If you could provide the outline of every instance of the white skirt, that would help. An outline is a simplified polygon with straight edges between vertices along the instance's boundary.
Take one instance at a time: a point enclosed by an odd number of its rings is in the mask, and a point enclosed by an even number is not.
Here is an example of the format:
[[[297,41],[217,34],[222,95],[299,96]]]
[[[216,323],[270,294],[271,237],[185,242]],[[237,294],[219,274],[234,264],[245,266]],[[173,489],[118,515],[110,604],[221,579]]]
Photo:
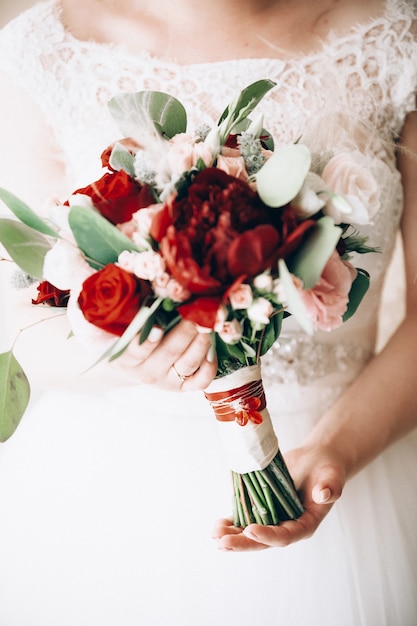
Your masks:
[[[90,396],[48,392],[33,402],[14,436],[0,448],[0,625],[7,626],[258,626],[280,624],[302,626],[417,626],[417,432],[396,444],[348,483],[343,495],[312,538],[289,547],[250,553],[221,552],[209,535],[216,518],[231,515],[231,481],[213,415],[202,393],[177,395],[146,388]],[[283,451],[299,442],[337,390],[287,386],[267,391],[269,411],[276,417],[275,426]]]

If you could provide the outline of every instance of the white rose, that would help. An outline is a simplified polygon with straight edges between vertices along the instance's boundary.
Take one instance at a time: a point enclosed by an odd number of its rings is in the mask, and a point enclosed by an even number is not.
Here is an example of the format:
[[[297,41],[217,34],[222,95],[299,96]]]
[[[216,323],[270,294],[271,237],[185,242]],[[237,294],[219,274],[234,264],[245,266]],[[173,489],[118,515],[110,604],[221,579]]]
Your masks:
[[[86,262],[80,250],[76,246],[63,239],[59,239],[50,251],[45,255],[43,270],[43,278],[61,290],[72,290],[83,283],[86,278],[95,272],[92,267]]]
[[[256,276],[253,281],[254,287],[259,290],[266,292],[271,292],[273,288],[273,280],[269,272],[264,272]]]
[[[362,153],[356,151],[352,153],[341,153],[331,158],[322,172],[322,177],[329,189],[329,199],[324,209],[325,213],[333,218],[336,224],[348,221],[355,224],[367,224],[380,208],[380,190],[374,176],[367,166],[366,160]],[[346,201],[347,205],[342,202],[340,196]],[[334,201],[331,196],[336,193]]]
[[[266,299],[261,297],[256,299],[253,303],[248,309],[247,313],[250,320],[258,324],[268,324],[270,320],[270,317],[273,312],[273,307],[271,303]]]

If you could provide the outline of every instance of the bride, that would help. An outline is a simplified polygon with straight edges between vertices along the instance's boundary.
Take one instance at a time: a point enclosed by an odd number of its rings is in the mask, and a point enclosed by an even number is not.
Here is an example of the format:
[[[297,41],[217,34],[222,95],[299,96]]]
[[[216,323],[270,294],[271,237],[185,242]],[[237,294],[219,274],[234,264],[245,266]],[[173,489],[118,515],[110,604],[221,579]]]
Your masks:
[[[414,112],[417,80],[416,4],[405,0],[348,1],[216,0],[208,2],[177,0],[175,7],[166,1],[46,0],[18,17],[0,32],[1,102],[0,186],[12,191],[44,214],[52,197],[63,199],[100,176],[99,153],[120,136],[107,111],[107,101],[120,91],[163,90],[179,98],[187,109],[190,128],[215,121],[236,92],[254,80],[270,77],[278,86],[260,105],[277,144],[302,139],[316,150],[362,150],[380,184],[382,204],[372,224],[361,229],[383,252],[365,260],[372,286],[357,314],[339,330],[307,339],[291,320],[283,330],[286,343],[277,344],[263,360],[263,376],[276,432],[307,511],[299,520],[276,527],[250,526],[242,532],[226,519],[230,511],[228,474],[213,418],[201,392],[215,375],[216,363],[206,336],[184,321],[163,338],[157,337],[131,349],[123,364],[104,365],[81,376],[89,360],[68,337],[65,317],[31,306],[32,288],[17,291],[11,287],[12,264],[0,263],[2,296],[2,350],[7,348],[20,329],[41,321],[21,333],[14,349],[32,384],[32,401],[17,431],[0,450],[0,622],[6,626],[139,626],[294,623],[303,626],[414,626],[417,620],[416,464],[417,272],[417,120]],[[378,311],[384,279],[399,228],[404,242],[408,314],[383,350],[375,354]],[[212,531],[214,517],[222,517]]]

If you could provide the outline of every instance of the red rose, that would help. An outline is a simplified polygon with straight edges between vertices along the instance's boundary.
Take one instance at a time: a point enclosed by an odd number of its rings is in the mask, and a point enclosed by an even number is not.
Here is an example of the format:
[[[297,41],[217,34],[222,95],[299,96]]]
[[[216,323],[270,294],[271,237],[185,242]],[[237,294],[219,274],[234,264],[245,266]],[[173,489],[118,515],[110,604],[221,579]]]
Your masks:
[[[50,283],[46,281],[42,281],[37,287],[38,293],[37,298],[32,300],[32,304],[36,305],[40,304],[44,304],[55,307],[66,307],[69,297],[70,291],[64,291],[60,290]]]
[[[145,185],[140,185],[124,171],[122,170],[117,172],[112,171],[104,174],[102,178],[84,188],[77,189],[73,194],[83,194],[90,197],[94,205],[101,214],[113,224],[119,224],[130,221],[133,214],[141,208],[147,207],[155,201],[150,189]]]
[[[78,301],[81,310],[87,321],[106,331],[116,335],[121,336],[135,316],[148,296],[152,293],[149,284],[143,280],[113,264],[108,264],[102,269],[93,274],[84,281]]]

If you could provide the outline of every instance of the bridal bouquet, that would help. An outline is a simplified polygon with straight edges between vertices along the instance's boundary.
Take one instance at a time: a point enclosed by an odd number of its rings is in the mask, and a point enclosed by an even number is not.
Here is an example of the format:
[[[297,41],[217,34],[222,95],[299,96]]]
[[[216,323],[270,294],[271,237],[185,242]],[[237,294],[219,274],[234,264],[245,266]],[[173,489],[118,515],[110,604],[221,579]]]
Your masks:
[[[368,287],[369,275],[351,265],[351,253],[372,251],[350,224],[365,223],[378,209],[378,189],[372,176],[352,154],[315,155],[302,143],[274,147],[273,139],[264,128],[262,117],[249,119],[256,106],[275,83],[264,79],[248,86],[229,104],[215,127],[200,127],[188,133],[185,108],[174,97],[157,91],[117,95],[108,105],[125,138],[105,150],[102,156],[104,173],[101,179],[76,192],[57,211],[58,221],[44,221],[13,195],[1,189],[0,196],[19,220],[0,220],[0,240],[22,271],[40,281],[34,302],[66,307],[73,334],[90,344],[101,347],[101,359],[117,359],[133,339],[143,343],[155,325],[167,332],[181,319],[192,320],[202,332],[211,333],[218,357],[218,376],[205,392],[218,420],[233,476],[235,499],[235,524],[244,526],[252,522],[271,524],[300,517],[303,508],[281,455],[269,415],[259,360],[278,338],[284,317],[293,315],[306,333],[336,328],[354,313]],[[5,390],[0,412],[2,440],[11,435],[25,409],[30,387],[12,351],[0,356],[1,385]]]

